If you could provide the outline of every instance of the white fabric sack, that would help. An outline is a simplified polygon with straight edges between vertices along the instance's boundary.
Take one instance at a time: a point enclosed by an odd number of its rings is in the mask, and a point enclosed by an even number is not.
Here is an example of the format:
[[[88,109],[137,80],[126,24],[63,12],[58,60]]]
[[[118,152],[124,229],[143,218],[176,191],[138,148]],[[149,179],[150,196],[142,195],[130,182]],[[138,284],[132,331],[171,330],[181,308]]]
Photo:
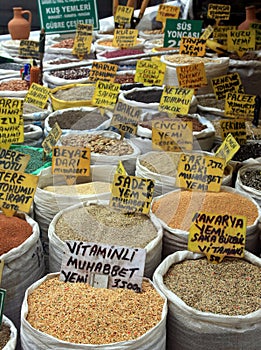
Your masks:
[[[196,114],[188,114],[189,117],[197,119],[201,124],[206,126],[206,128],[200,131],[193,131],[193,150],[199,150],[208,151],[212,149],[215,137],[215,129],[213,124],[207,119],[206,118],[195,113]],[[148,128],[138,125],[137,131],[137,135],[140,136],[151,139],[152,137],[152,130]],[[147,113],[143,115],[143,120],[151,120],[153,116],[153,114],[151,113]],[[152,141],[151,143],[151,151],[152,149]]]
[[[40,139],[43,135],[43,131],[42,128],[36,125],[30,124],[29,124],[24,127],[24,144],[26,144],[28,142]]]
[[[79,344],[62,341],[52,336],[46,334],[32,327],[26,319],[28,312],[28,305],[27,300],[29,295],[46,280],[56,277],[59,274],[49,274],[28,288],[25,294],[21,312],[21,342],[23,350],[34,350],[38,349],[45,350],[47,349],[64,350],[72,349],[77,350],[124,350],[165,350],[166,342],[166,326],[167,306],[166,299],[162,293],[157,289],[159,293],[165,300],[163,308],[161,321],[153,328],[137,339],[129,341],[98,345],[84,344]]]
[[[188,350],[195,349],[199,350],[220,349],[239,350],[237,349],[257,350],[260,348],[261,338],[261,309],[243,316],[231,316],[206,312],[202,312],[188,305],[174,293],[169,290],[164,284],[163,277],[167,272],[172,264],[178,263],[185,260],[201,258],[203,255],[197,254],[187,251],[180,251],[168,256],[158,267],[154,273],[153,280],[155,284],[168,299],[167,342],[167,350]],[[246,251],[244,259],[260,267],[261,267],[261,262],[259,258]]]
[[[241,80],[243,86],[246,94],[261,95],[261,87],[260,83],[261,77],[261,61],[253,60],[243,61],[245,60],[240,60],[230,59],[229,64],[228,73],[233,73],[235,72],[239,73]],[[261,54],[260,50],[258,54],[258,55],[260,59]]]
[[[77,84],[75,83],[81,84],[89,82],[89,76],[83,78],[75,79],[67,79],[54,76],[51,72],[47,71],[48,72],[44,72],[43,76],[43,80],[46,85],[50,88],[54,88],[58,86],[61,86],[69,84]]]
[[[211,79],[220,76],[227,74],[229,65],[229,57],[221,57],[219,58],[214,58],[209,62],[204,63],[207,81],[207,87],[197,88],[197,94],[201,95],[202,94],[206,94],[213,93],[213,87],[212,89]],[[181,64],[173,63],[166,59],[164,55],[161,57],[161,61],[166,64],[166,69],[164,79],[164,85],[179,86],[179,84],[176,69],[177,66],[186,66],[189,64]],[[200,58],[196,57],[197,61]]]
[[[49,122],[50,118],[55,117],[62,114],[71,112],[72,114],[79,111],[82,112],[89,113],[91,119],[92,115],[92,112],[97,112],[97,108],[91,107],[85,106],[87,107],[82,107],[68,108],[64,110],[57,110],[49,114],[47,118],[45,119],[44,130],[44,135],[48,135],[52,128],[49,124]],[[100,130],[104,130],[108,128],[109,128],[111,120],[108,115],[108,119],[95,128],[93,129],[88,129],[88,131]],[[77,132],[77,122],[74,126],[75,129],[61,129],[63,135],[72,132]],[[86,116],[82,118],[86,118],[87,120],[87,116]],[[68,114],[67,117],[65,118],[68,118]]]
[[[169,157],[167,152],[164,153],[157,151],[152,151],[147,154],[141,155],[137,158],[135,175],[139,177],[151,179],[155,181],[155,184],[153,197],[157,197],[167,193],[176,189],[177,189],[176,184],[175,186],[176,181],[176,177],[174,176],[163,175],[163,174],[151,171],[150,169],[145,166],[141,164],[141,161],[149,155],[154,155],[156,159],[160,153],[165,157]],[[232,179],[232,174],[233,168],[229,165],[229,174],[223,177],[222,185],[230,186]],[[169,170],[174,172],[177,171],[178,163],[178,158],[176,164],[170,156],[169,161]],[[208,152],[202,151],[203,152],[197,151],[196,154],[202,154],[208,156],[212,156],[212,154]],[[174,152],[178,156],[182,154],[181,152]]]
[[[10,338],[8,342],[6,344],[2,349],[3,350],[14,350],[16,349],[17,339],[17,330],[15,326],[11,320],[7,317],[4,315],[3,314],[3,319],[2,323],[10,328]]]
[[[90,200],[84,203],[73,205],[57,213],[51,222],[49,226],[48,232],[49,246],[49,266],[50,272],[56,272],[60,271],[63,254],[66,248],[65,242],[60,239],[57,235],[55,231],[56,223],[64,213],[74,210],[83,206],[87,206],[92,204],[105,205],[109,205],[109,201],[101,200]],[[153,273],[158,265],[160,264],[161,260],[162,245],[163,231],[161,226],[159,222],[155,216],[150,216],[151,221],[157,231],[157,236],[150,242],[149,242],[145,248],[146,250],[146,256],[144,274],[145,277],[152,278]],[[86,238],[88,241],[88,230],[93,229],[90,227],[86,227]]]
[[[260,207],[261,205],[261,191],[252,187],[247,186],[242,183],[241,176],[243,176],[246,171],[251,170],[259,170],[260,173],[261,169],[261,164],[259,163],[251,165],[246,165],[242,167],[238,170],[235,186],[236,189],[249,195],[257,202]]]
[[[47,186],[52,186],[65,185],[66,183],[63,175],[52,175],[52,167],[44,168],[39,175],[39,179],[38,184],[34,198],[34,215],[40,227],[41,233],[41,237],[47,268],[48,269],[49,254],[48,249],[49,244],[48,235],[48,231],[49,225],[55,215],[61,210],[75,204],[81,203],[89,199],[95,200],[96,199],[109,199],[112,192],[107,192],[99,194],[94,194],[78,195],[73,196],[57,194],[57,193],[44,190],[43,188]],[[116,166],[108,165],[91,165],[91,173],[90,177],[83,177],[78,179],[78,183],[95,182],[93,181],[107,182],[112,183],[114,175],[116,171]]]
[[[163,220],[159,219],[160,222],[163,227],[163,247],[162,254],[164,258],[170,254],[178,251],[187,249],[188,239],[189,232],[180,229],[170,228]],[[259,250],[259,236],[258,223],[261,217],[261,209],[255,200],[247,194],[243,192],[227,186],[221,186],[221,190],[232,193],[237,193],[254,203],[258,211],[258,216],[253,224],[247,227],[246,234],[246,244],[245,249],[250,252],[256,254]],[[153,199],[154,201],[166,195],[162,195]],[[179,189],[174,191],[181,191]]]
[[[127,104],[133,107],[140,108],[143,114],[148,113],[153,114],[153,111],[158,113],[159,109],[159,102],[154,102],[146,103],[133,100],[131,100],[127,98],[128,94],[135,92],[150,91],[158,90],[163,91],[163,88],[160,86],[151,86],[147,87],[139,87],[131,89],[132,90],[122,91],[119,95],[118,100]],[[197,100],[195,96],[193,95],[190,106],[189,113],[195,113],[197,108]]]
[[[43,276],[44,272],[44,263],[42,246],[40,240],[39,227],[37,222],[27,215],[25,214],[26,221],[29,223],[32,228],[32,234],[21,245],[0,256],[0,260],[4,260],[4,266],[1,287],[2,288],[7,290],[4,311],[5,315],[12,320],[18,329],[20,325],[20,310],[25,290],[33,283]]]

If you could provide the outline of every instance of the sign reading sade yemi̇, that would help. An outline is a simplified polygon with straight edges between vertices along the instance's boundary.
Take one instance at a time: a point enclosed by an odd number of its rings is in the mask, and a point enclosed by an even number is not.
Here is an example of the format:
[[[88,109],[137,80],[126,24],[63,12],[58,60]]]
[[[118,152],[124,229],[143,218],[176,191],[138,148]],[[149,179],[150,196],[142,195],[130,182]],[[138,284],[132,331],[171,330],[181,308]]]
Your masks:
[[[173,19],[167,18],[166,23],[166,27],[164,33],[164,47],[179,47],[180,45],[180,41],[183,36],[190,37],[194,37],[199,38],[201,33],[202,27],[202,21],[200,20],[191,20],[177,19]]]
[[[103,275],[108,277],[105,285],[101,286],[107,288],[125,288],[133,290],[137,292],[141,292],[145,264],[146,250],[139,248],[132,248],[120,246],[113,246],[92,242],[70,241],[65,241],[66,245],[66,249],[63,256],[60,274],[60,279],[65,282],[79,282],[92,284],[93,279],[95,282],[95,275]]]
[[[217,263],[221,262],[225,256],[242,258],[244,257],[244,253],[246,238],[246,217],[242,216],[223,215],[212,213],[196,212],[192,220],[192,224],[190,228],[188,240],[188,249],[193,252],[205,254],[210,262]]]
[[[1,98],[0,101],[0,147],[5,145],[9,145],[13,143],[22,143],[24,140],[24,125],[22,116],[23,100],[7,98]]]
[[[98,16],[96,2],[95,0],[61,0],[57,1],[45,0],[38,0],[38,5],[41,23],[41,27],[44,28],[46,33],[64,33],[75,32],[78,23],[85,24],[92,24],[94,30],[99,30],[99,25]]]
[[[114,180],[112,186],[112,192],[110,200],[110,207],[115,209],[119,209],[128,213],[132,213],[136,212],[138,213],[149,214],[150,206],[154,190],[154,181],[150,179],[141,178],[133,176],[114,174]]]
[[[176,180],[176,186],[190,190],[219,192],[222,181],[225,165],[225,159],[215,157],[202,155],[194,153],[189,154],[189,153],[180,155],[180,159],[178,165],[178,172]]]

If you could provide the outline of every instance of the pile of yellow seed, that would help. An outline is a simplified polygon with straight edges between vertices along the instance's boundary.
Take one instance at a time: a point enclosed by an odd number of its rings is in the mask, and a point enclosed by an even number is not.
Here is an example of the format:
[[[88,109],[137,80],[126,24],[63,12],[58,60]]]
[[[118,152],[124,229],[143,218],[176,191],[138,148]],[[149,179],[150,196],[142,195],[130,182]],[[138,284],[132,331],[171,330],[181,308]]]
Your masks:
[[[142,287],[142,292],[140,293],[125,289],[111,289],[95,288],[83,283],[65,283],[61,281],[57,277],[45,281],[28,296],[28,310],[27,321],[35,328],[45,333],[67,342],[87,344],[105,344],[136,339],[144,334],[158,324],[161,320],[164,300],[148,281],[144,281]]]

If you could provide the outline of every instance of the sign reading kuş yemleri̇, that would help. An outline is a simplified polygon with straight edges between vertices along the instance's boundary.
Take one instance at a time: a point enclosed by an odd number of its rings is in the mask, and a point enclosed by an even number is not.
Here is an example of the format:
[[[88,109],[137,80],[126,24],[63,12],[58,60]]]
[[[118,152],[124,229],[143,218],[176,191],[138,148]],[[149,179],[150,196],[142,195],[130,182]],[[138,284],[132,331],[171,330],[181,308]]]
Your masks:
[[[92,24],[94,30],[99,29],[99,25],[97,8],[95,0],[55,0],[57,1],[49,0],[38,0],[38,5],[41,24],[41,27],[45,29],[45,32],[49,34],[54,33],[64,33],[75,32],[76,28],[79,23],[84,24]]]

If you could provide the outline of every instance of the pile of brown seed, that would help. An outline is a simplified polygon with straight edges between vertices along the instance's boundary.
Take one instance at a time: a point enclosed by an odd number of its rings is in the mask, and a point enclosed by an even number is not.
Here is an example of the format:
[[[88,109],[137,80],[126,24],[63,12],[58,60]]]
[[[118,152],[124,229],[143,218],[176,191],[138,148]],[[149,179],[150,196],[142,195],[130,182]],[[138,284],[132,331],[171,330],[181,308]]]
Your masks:
[[[55,234],[62,240],[86,240],[90,242],[99,242],[105,244],[113,244],[121,246],[136,247],[143,248],[157,236],[157,231],[155,227],[148,216],[136,214],[134,215],[127,215],[120,211],[114,211],[109,206],[95,205],[91,205],[84,207],[80,207],[63,213],[59,218],[55,227]]]
[[[28,300],[28,310],[27,321],[35,328],[45,333],[67,342],[86,344],[106,344],[136,339],[157,325],[161,319],[164,300],[157,292],[149,282],[144,281],[142,285],[142,292],[140,293],[125,289],[111,289],[95,288],[83,283],[64,283],[57,278],[53,278],[44,282],[29,295]]]
[[[243,259],[231,258],[227,258],[219,264],[211,264],[206,259],[188,260],[172,265],[163,278],[165,285],[188,305],[200,311],[233,316],[241,315],[245,315],[260,309],[261,301],[261,268]]]
[[[61,137],[61,141],[62,145],[66,146],[89,147],[91,150],[91,152],[102,154],[104,155],[117,156],[132,154],[134,151],[130,144],[124,140],[120,140],[103,136],[98,134],[68,134],[68,135]]]

